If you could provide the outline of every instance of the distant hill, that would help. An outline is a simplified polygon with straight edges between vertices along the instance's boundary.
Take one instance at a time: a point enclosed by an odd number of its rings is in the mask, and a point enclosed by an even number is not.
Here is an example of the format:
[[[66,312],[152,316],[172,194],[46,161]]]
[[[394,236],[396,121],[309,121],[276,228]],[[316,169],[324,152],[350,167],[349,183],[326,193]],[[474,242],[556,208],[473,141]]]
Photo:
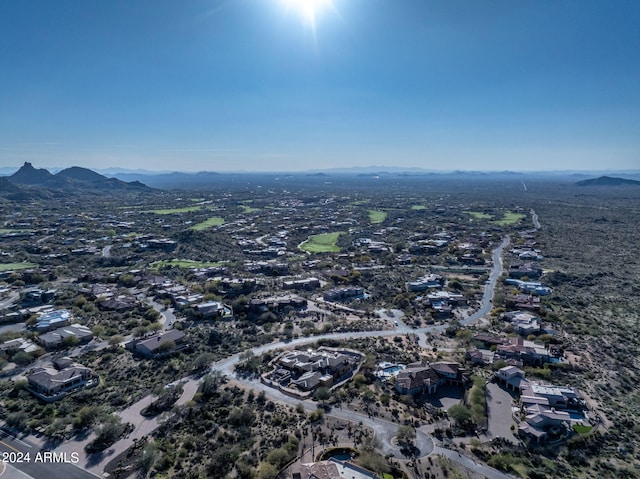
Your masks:
[[[129,183],[115,178],[109,178],[89,169],[78,167],[73,167],[62,170],[55,175],[44,169],[36,169],[30,162],[25,162],[23,166],[6,180],[15,186],[22,187],[28,186],[33,188],[19,191],[21,197],[32,195],[37,196],[42,196],[42,191],[36,191],[35,187],[53,192],[75,193],[107,191],[142,191],[152,189],[137,180]],[[19,193],[14,190],[14,194]]]
[[[2,177],[0,177],[0,192],[5,193],[15,193],[20,191],[20,188],[15,184],[6,178]]]
[[[139,182],[150,186],[154,188],[166,189],[177,188],[206,188],[213,184],[224,184],[230,176],[234,176],[234,174],[220,174],[216,172],[211,172],[201,171],[203,172],[191,173],[178,172],[157,174],[123,173],[118,173],[114,175],[118,179],[132,183]]]
[[[75,166],[59,171],[56,176],[64,177],[80,181],[101,181],[109,179],[105,176],[88,169],[80,167]]]
[[[39,185],[48,183],[54,180],[54,175],[45,169],[35,169],[30,162],[25,162],[21,168],[9,177],[12,182],[27,185]]]
[[[12,201],[29,201],[35,199],[47,199],[52,197],[52,196],[49,190],[42,188],[25,185],[19,185],[4,177],[0,177],[0,197]]]
[[[600,176],[602,177],[579,181],[575,185],[582,186],[620,186],[625,185],[640,186],[640,181],[614,177],[604,176]]]

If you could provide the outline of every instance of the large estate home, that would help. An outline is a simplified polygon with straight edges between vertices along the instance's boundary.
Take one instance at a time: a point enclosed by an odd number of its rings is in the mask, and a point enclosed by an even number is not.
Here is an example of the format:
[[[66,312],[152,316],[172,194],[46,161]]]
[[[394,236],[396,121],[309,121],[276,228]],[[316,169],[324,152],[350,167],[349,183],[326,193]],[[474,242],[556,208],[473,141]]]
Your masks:
[[[273,296],[265,298],[254,298],[249,303],[249,311],[256,313],[263,313],[268,311],[277,312],[282,312],[288,309],[288,308],[299,309],[306,307],[307,303],[306,299],[300,296],[293,294],[289,294],[287,295]]]
[[[405,369],[398,373],[395,379],[394,386],[397,391],[401,394],[416,395],[425,393],[428,394],[435,394],[439,386],[446,384],[458,386],[465,386],[469,381],[469,377],[465,368],[462,368],[458,363],[450,362],[439,362],[425,365],[418,363],[411,364]]]
[[[277,360],[275,369],[270,378],[282,386],[295,385],[297,389],[304,391],[311,391],[321,386],[330,387],[350,377],[357,367],[361,359],[360,355],[353,353],[341,351],[319,350],[321,351],[294,351],[286,353]]]
[[[538,444],[566,436],[570,433],[570,426],[572,422],[571,412],[575,412],[578,418],[582,417],[582,411],[586,405],[579,393],[575,388],[545,384],[534,383],[525,378],[525,371],[513,366],[506,366],[496,372],[495,379],[507,389],[520,394],[521,410],[525,420],[519,424],[518,432],[521,437]]]
[[[505,359],[517,359],[526,364],[541,365],[550,361],[552,355],[549,349],[542,344],[520,338],[509,338],[509,343],[498,345],[496,350],[496,354]]]
[[[35,368],[27,377],[27,389],[37,397],[46,402],[52,402],[58,400],[71,393],[79,390],[89,383],[92,373],[89,368],[76,364],[71,364],[58,370],[50,367]]]

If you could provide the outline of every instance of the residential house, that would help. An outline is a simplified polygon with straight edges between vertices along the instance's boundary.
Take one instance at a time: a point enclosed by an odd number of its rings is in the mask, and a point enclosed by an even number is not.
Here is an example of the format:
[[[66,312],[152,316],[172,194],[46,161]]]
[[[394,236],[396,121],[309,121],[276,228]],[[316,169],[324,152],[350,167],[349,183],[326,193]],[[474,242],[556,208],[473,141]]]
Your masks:
[[[475,349],[475,348],[467,350],[465,357],[472,365],[481,365],[485,366],[493,363],[494,354],[492,351],[484,349]]]
[[[514,366],[505,366],[497,371],[494,377],[501,384],[509,390],[520,393],[529,386],[529,382],[525,377],[525,372],[519,368]]]
[[[432,394],[436,393],[439,386],[446,384],[459,386],[463,386],[467,384],[469,380],[466,369],[462,368],[458,363],[446,362],[430,363],[425,366],[418,363],[409,365],[403,370],[398,373],[395,379],[394,388],[401,394],[415,395],[424,393],[428,394]]]
[[[466,253],[457,257],[457,259],[460,263],[470,265],[483,265],[486,263],[485,259],[478,255],[473,253]]]
[[[412,260],[412,256],[408,254],[401,254],[396,257],[397,264],[402,265],[407,265],[411,264]]]
[[[168,331],[159,333],[150,337],[143,339],[135,339],[126,344],[125,347],[134,353],[147,358],[160,358],[168,356],[180,350],[184,349],[189,346],[185,342],[185,334],[181,331],[174,329]]]
[[[530,279],[539,279],[542,275],[542,268],[537,265],[530,263],[523,263],[521,264],[515,264],[510,266],[509,271],[509,277],[520,279],[526,277]]]
[[[65,309],[61,309],[42,313],[38,319],[37,317],[35,328],[37,332],[44,332],[68,325],[71,318],[71,313]]]
[[[37,342],[47,349],[50,349],[58,347],[64,344],[66,339],[72,337],[77,338],[79,343],[89,343],[93,337],[91,330],[86,326],[78,324],[73,324],[68,326],[63,327],[38,335]]]
[[[289,274],[290,265],[286,263],[282,263],[267,261],[261,261],[257,262],[249,262],[245,263],[245,268],[247,272],[254,273],[261,273],[270,276],[281,276]]]
[[[23,306],[28,307],[35,306],[48,303],[53,300],[57,293],[57,290],[43,290],[38,288],[34,288],[23,292],[22,302]]]
[[[500,356],[505,359],[515,358],[520,360],[526,364],[542,366],[545,363],[550,362],[551,354],[548,348],[541,344],[519,338],[510,338],[508,343],[497,346],[496,353]]]
[[[543,259],[543,257],[538,250],[521,250],[518,252],[518,256],[520,260],[533,260],[538,261]]]
[[[284,281],[283,285],[284,289],[305,290],[313,290],[320,287],[320,283],[319,279],[314,277],[300,279],[296,280]]]
[[[436,291],[426,296],[426,301],[431,309],[433,310],[436,317],[441,318],[448,318],[456,306],[466,303],[466,299],[461,294],[448,291]]]
[[[330,458],[329,460],[299,465],[293,473],[292,471],[291,479],[380,479],[380,476],[369,470],[356,465],[350,462],[342,461],[335,458]]]
[[[313,390],[320,386],[329,387],[346,379],[353,373],[362,357],[353,353],[324,350],[322,351],[292,351],[281,356],[277,361],[277,366],[270,378],[285,386],[291,382],[300,389],[306,391]]]
[[[335,288],[328,290],[323,293],[323,297],[325,301],[340,301],[354,299],[358,299],[366,297],[366,293],[364,288],[356,286],[349,286],[345,287]]]
[[[254,298],[249,303],[249,310],[254,313],[261,313],[269,311],[280,313],[284,311],[288,308],[299,309],[306,307],[307,303],[306,299],[296,295],[284,295],[282,296],[274,296],[266,298]]]
[[[89,368],[76,364],[73,365],[60,370],[50,368],[37,368],[32,370],[27,376],[27,388],[32,394],[46,402],[52,402],[60,399],[67,395],[77,391],[85,387],[91,381],[92,373]]]
[[[538,398],[544,398],[549,406],[554,408],[571,409],[576,409],[581,408],[584,404],[577,389],[566,386],[558,386],[543,384],[530,384],[522,391],[522,401],[525,405],[528,399],[533,397]]]
[[[40,350],[41,348],[35,344],[28,340],[24,338],[17,338],[12,340],[7,341],[0,344],[0,353],[4,353],[10,355],[14,354],[21,351],[28,353],[34,352]]]
[[[134,298],[129,296],[121,295],[114,298],[107,299],[99,302],[98,304],[100,308],[117,312],[123,312],[132,310],[136,308],[138,301]]]
[[[526,417],[525,422],[520,423],[518,430],[519,435],[529,439],[538,444],[546,442],[555,438],[565,437],[569,432],[569,427],[571,420],[570,414],[564,411],[560,411],[537,404],[526,409]]]
[[[505,278],[505,284],[513,285],[514,286],[524,293],[533,294],[540,296],[550,295],[553,291],[551,287],[543,286],[540,282],[524,281],[513,278]]]
[[[540,309],[541,301],[539,296],[528,294],[519,293],[517,294],[509,294],[506,296],[505,303],[507,308],[512,309],[525,310],[536,311]]]
[[[170,252],[176,249],[178,245],[176,241],[165,238],[159,238],[155,239],[149,239],[146,243],[141,246],[149,249],[156,250],[160,250],[164,252]]]
[[[453,306],[457,306],[466,304],[466,298],[462,294],[450,291],[436,291],[427,295],[427,300],[432,307],[435,304],[446,302],[448,304]]]
[[[231,306],[226,305],[222,303],[215,301],[211,301],[203,303],[196,304],[192,307],[198,316],[200,315],[204,318],[220,318],[224,317],[228,318],[234,315]]]
[[[508,341],[507,339],[495,334],[487,333],[479,333],[473,336],[473,340],[481,342],[485,345],[491,347],[489,346],[495,346],[503,344]]]
[[[434,289],[441,288],[444,284],[444,279],[441,275],[435,274],[430,274],[422,277],[414,281],[408,282],[406,283],[408,291],[414,292],[418,292],[425,291],[429,289]]]
[[[528,312],[520,311],[512,311],[504,314],[504,319],[510,322],[516,333],[526,336],[539,333],[541,329],[541,321],[539,317]]]

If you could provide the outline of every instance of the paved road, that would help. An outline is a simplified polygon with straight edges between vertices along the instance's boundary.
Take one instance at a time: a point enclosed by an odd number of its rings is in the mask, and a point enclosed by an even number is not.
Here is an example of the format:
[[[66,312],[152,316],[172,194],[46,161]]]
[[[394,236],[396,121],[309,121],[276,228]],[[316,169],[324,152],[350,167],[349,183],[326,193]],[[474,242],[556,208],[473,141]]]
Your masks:
[[[532,209],[531,208],[530,212],[532,216],[532,221],[536,229],[540,229],[541,227],[541,225],[539,221],[537,213]]]
[[[486,393],[488,418],[488,435],[494,438],[501,437],[511,440],[514,438],[514,433],[510,426],[515,425],[511,410],[513,397],[510,394],[495,383],[487,383]]]
[[[11,468],[7,468],[6,477],[3,473],[2,478],[9,477],[25,477],[24,474],[37,479],[45,478],[50,479],[93,479],[100,477],[81,468],[74,464],[74,457],[69,453],[65,458],[67,462],[55,462],[42,454],[47,451],[27,440],[20,439],[4,430],[0,430],[0,453],[3,459],[7,459]],[[15,469],[19,470],[23,475],[16,474]]]
[[[33,479],[32,477],[21,471],[13,466],[9,464],[4,463],[0,463],[0,477],[3,479]]]
[[[165,330],[172,329],[175,322],[177,318],[174,313],[175,310],[172,308],[166,308],[165,305],[152,300],[150,300],[149,303],[161,316],[159,322]]]
[[[434,453],[448,458],[469,469],[484,475],[487,479],[514,479],[514,476],[504,473],[476,461],[455,451],[449,449],[438,447],[434,447]]]
[[[8,324],[1,326],[0,327],[0,334],[8,332],[19,332],[26,331],[26,323],[24,322],[20,322],[18,323]]]
[[[106,258],[110,257],[110,253],[113,246],[114,245],[108,245],[104,247],[102,251],[102,256]]]
[[[483,298],[480,307],[475,313],[459,322],[464,325],[469,325],[475,323],[489,313],[492,308],[492,302],[495,286],[503,271],[502,252],[510,244],[510,238],[507,236],[500,245],[493,253],[493,267],[486,285],[485,283]]]
[[[18,300],[20,296],[19,292],[13,291],[12,290],[9,294],[8,298],[1,301],[0,302],[0,309],[7,309],[14,305]]]

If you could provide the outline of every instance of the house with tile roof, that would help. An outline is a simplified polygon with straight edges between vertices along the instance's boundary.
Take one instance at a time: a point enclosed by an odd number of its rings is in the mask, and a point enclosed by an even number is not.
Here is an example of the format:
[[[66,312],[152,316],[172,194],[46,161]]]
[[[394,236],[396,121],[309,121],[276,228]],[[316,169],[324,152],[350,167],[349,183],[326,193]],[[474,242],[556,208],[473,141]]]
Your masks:
[[[439,362],[425,365],[413,364],[408,366],[397,374],[394,383],[394,388],[401,394],[415,395],[422,394],[435,394],[439,386],[446,384],[458,386],[465,386],[469,381],[469,377],[465,368],[461,367],[458,363],[448,362]]]

